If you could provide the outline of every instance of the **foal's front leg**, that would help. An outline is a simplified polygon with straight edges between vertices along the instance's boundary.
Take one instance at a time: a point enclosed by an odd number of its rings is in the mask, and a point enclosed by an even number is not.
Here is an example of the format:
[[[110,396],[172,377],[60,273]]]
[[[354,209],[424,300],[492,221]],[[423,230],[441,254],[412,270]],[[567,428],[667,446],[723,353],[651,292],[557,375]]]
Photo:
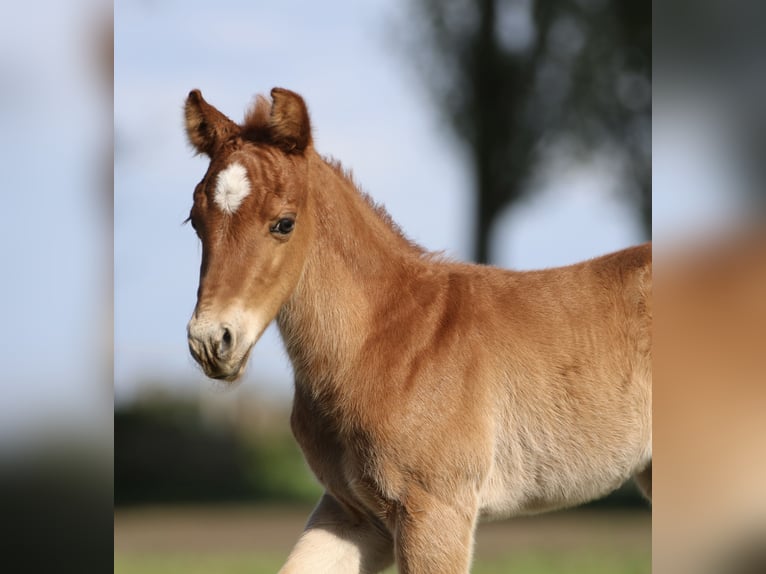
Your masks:
[[[400,574],[465,574],[469,572],[473,553],[474,534],[478,512],[476,504],[472,503],[462,506],[452,501],[448,503],[421,492],[411,494],[399,509],[396,521],[395,544],[396,561]]]
[[[309,519],[307,526],[288,558],[287,562],[279,572],[285,574],[374,574],[386,568],[393,560],[392,551],[393,543],[391,538],[381,527],[377,527],[364,518],[353,517],[330,495],[325,493]]]

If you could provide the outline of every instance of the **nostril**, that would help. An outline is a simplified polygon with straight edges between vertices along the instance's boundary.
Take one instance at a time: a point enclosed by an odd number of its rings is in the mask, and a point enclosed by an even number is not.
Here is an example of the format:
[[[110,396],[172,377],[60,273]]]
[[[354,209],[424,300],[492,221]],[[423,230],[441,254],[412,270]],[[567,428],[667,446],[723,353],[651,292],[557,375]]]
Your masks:
[[[231,346],[232,340],[232,336],[230,331],[228,328],[224,328],[222,337],[221,348],[222,353],[227,351]]]

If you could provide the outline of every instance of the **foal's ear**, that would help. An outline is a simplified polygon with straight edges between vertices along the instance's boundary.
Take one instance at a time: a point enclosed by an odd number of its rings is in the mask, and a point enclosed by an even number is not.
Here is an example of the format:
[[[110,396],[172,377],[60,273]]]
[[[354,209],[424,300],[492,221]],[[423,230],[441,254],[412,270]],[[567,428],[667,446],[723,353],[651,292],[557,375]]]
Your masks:
[[[271,95],[273,102],[270,119],[270,134],[273,143],[288,152],[301,152],[311,144],[311,132],[309,116],[305,102],[298,94],[283,88],[272,88]]]
[[[203,98],[200,91],[195,89],[190,92],[185,103],[185,124],[188,140],[198,153],[204,153],[211,156],[220,144],[239,131],[239,126],[232,121],[214,107],[207,103]]]

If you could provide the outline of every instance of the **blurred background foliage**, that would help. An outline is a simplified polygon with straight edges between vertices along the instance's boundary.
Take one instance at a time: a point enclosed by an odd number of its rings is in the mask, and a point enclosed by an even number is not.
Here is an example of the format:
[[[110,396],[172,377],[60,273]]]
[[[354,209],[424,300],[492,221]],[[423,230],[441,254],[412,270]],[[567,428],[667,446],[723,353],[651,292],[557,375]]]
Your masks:
[[[308,469],[289,428],[289,405],[243,400],[234,411],[223,412],[204,400],[157,392],[146,394],[136,401],[117,408],[115,412],[115,505],[127,505],[156,503],[271,502],[311,505],[316,503],[322,490]]]
[[[418,0],[411,5],[413,15],[409,50],[422,79],[471,161],[478,204],[475,217],[475,261],[489,262],[490,230],[503,209],[519,201],[530,191],[529,180],[542,161],[549,160],[552,152],[578,157],[590,153],[607,153],[621,166],[623,184],[620,191],[635,209],[647,239],[651,236],[651,148],[652,8],[649,2],[632,0]]]

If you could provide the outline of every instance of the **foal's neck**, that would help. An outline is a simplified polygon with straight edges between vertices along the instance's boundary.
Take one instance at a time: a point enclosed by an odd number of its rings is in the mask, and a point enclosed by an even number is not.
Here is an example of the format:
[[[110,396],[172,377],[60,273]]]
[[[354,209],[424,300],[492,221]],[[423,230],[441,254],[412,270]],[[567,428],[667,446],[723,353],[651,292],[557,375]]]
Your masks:
[[[328,254],[334,255],[363,282],[369,278],[374,278],[377,284],[387,278],[395,268],[423,254],[423,250],[405,238],[390,216],[357,188],[350,176],[337,164],[329,162],[315,155],[311,163],[313,175],[310,179],[312,187],[311,194],[314,203],[313,207],[316,217],[315,248],[312,255],[322,258]]]
[[[317,155],[309,157],[310,167],[310,186],[308,210],[313,214],[313,238],[299,283],[278,316],[278,323],[295,371],[297,383],[308,380],[315,384],[325,381],[329,386],[342,379],[365,341],[365,336],[373,325],[373,318],[410,279],[412,267],[422,265],[423,251],[404,237],[383,210],[374,206],[355,186],[349,177],[338,166],[330,164]]]

